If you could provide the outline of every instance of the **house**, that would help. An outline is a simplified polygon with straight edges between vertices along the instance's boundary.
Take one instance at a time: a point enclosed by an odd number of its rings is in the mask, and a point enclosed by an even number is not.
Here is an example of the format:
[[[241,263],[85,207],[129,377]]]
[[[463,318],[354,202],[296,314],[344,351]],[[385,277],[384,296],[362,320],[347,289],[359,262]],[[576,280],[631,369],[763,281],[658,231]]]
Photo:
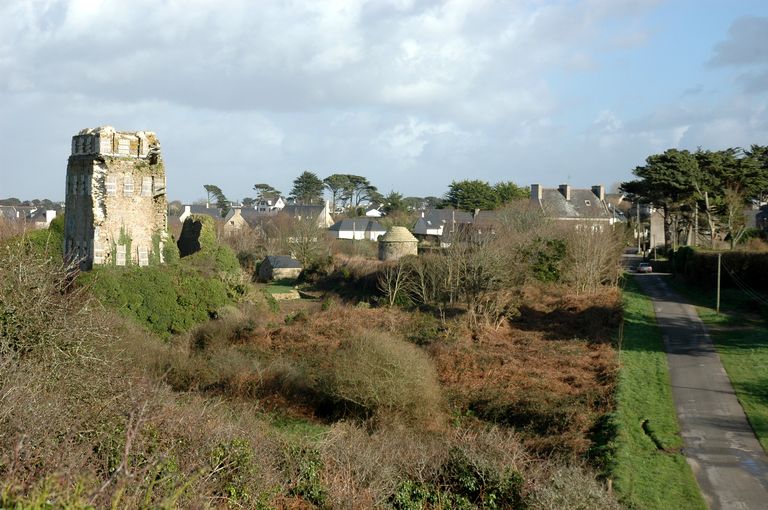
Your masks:
[[[330,207],[328,201],[323,205],[308,205],[294,204],[286,205],[279,213],[297,220],[314,219],[319,228],[327,229],[335,223],[330,214]]]
[[[209,203],[204,204],[197,204],[185,205],[183,210],[179,217],[179,221],[182,223],[191,215],[203,215],[211,217],[217,222],[221,223],[224,219],[221,214],[221,210],[216,207],[212,207]]]
[[[424,236],[441,236],[448,232],[455,231],[460,224],[470,224],[474,221],[472,214],[466,211],[458,210],[450,208],[444,209],[423,209],[412,230],[414,234]]]
[[[376,241],[378,237],[386,233],[386,229],[376,221],[368,218],[349,218],[337,222],[330,227],[329,231],[332,237],[336,239],[347,239]]]
[[[365,216],[369,218],[379,218],[383,216],[385,214],[378,209],[380,208],[372,207],[365,212]]]
[[[256,202],[254,206],[255,211],[262,213],[276,213],[282,210],[286,206],[285,201],[280,197],[275,198],[262,199]]]
[[[57,214],[57,210],[48,210],[40,208],[37,208],[32,210],[30,214],[28,215],[27,220],[35,228],[45,228],[49,226],[52,220],[56,218]]]
[[[266,256],[260,265],[258,274],[259,280],[264,281],[287,279],[297,279],[302,270],[302,266],[299,261],[289,256],[281,255],[276,256]]]
[[[530,188],[530,200],[539,207],[549,217],[561,222],[569,222],[579,225],[590,225],[601,230],[603,226],[612,226],[616,221],[615,213],[609,208],[605,200],[605,193],[603,185],[597,185],[589,189],[573,189],[569,184],[564,184],[555,189],[545,189],[539,184],[532,184]]]
[[[66,175],[66,209],[64,233],[64,256],[79,260],[82,268],[90,269],[92,265],[106,264],[147,266],[152,261],[163,262],[163,246],[167,239],[167,210],[165,169],[161,158],[159,141],[154,133],[146,131],[120,132],[109,126],[85,129],[72,137]]]

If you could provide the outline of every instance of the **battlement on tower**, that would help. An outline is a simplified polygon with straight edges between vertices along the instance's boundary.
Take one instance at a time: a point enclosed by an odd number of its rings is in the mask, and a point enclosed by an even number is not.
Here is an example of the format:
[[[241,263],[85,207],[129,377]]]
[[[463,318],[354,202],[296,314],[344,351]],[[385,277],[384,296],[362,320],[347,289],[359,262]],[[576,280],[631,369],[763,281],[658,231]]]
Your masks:
[[[98,155],[118,157],[151,158],[154,154],[159,153],[159,142],[154,132],[145,131],[127,132],[116,131],[112,126],[104,126],[84,129],[72,138],[71,156],[93,156]]]

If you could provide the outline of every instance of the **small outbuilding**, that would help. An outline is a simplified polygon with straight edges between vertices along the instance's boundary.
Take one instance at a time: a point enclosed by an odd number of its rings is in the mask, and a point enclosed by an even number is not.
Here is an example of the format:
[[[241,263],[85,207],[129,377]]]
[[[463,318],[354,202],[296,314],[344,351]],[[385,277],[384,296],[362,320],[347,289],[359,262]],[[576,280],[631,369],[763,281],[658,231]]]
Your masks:
[[[396,260],[407,255],[418,255],[418,241],[406,227],[394,226],[389,229],[385,234],[378,239],[378,258],[383,261]]]
[[[258,273],[259,280],[264,281],[288,279],[294,279],[298,277],[302,270],[302,266],[299,261],[289,256],[280,255],[278,256],[268,256],[261,262]]]

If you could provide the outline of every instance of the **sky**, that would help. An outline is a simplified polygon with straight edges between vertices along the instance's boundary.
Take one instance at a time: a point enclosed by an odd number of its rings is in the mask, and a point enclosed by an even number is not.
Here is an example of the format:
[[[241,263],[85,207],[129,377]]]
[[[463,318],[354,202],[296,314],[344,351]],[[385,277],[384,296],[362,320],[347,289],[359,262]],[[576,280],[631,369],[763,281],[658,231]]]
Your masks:
[[[217,184],[231,200],[252,197],[254,183],[267,183],[288,194],[297,175],[308,170],[323,178],[336,172],[364,175],[384,193],[396,191],[408,196],[442,196],[454,180],[512,181],[520,185],[612,186],[628,179],[647,156],[673,147],[694,150],[768,144],[768,3],[764,0],[446,0],[316,1],[218,0],[0,0],[0,197],[63,199],[71,137],[83,128],[111,125],[120,131],[144,130],[157,132],[166,166],[169,198],[189,202],[204,197],[203,184]]]

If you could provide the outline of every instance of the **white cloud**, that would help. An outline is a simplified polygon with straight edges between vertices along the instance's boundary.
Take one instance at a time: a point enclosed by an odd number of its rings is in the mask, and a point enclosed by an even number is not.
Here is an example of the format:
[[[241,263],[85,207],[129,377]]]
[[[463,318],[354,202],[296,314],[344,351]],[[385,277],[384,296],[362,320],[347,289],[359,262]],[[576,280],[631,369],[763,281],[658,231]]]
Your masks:
[[[204,181],[216,180],[231,197],[247,196],[254,182],[269,182],[286,191],[299,171],[309,169],[324,175],[339,171],[364,174],[383,189],[396,189],[408,194],[440,194],[451,180],[471,176],[488,180],[561,181],[571,172],[592,183],[599,171],[619,171],[658,144],[688,143],[696,133],[708,139],[734,125],[724,121],[705,131],[695,127],[718,113],[698,104],[665,107],[640,119],[625,115],[618,104],[601,104],[575,120],[562,96],[563,81],[582,79],[602,70],[604,52],[638,51],[654,34],[643,17],[656,2],[637,0],[589,0],[570,2],[483,0],[299,1],[276,2],[184,0],[7,0],[0,3],[0,146],[15,171],[3,173],[0,194],[62,198],[64,165],[70,136],[83,127],[110,123],[119,129],[147,129],[157,131],[163,144],[172,198],[195,199]],[[765,112],[749,115],[742,110],[724,118],[747,122],[741,133],[765,132]],[[596,144],[602,152],[600,162],[588,156]]]

